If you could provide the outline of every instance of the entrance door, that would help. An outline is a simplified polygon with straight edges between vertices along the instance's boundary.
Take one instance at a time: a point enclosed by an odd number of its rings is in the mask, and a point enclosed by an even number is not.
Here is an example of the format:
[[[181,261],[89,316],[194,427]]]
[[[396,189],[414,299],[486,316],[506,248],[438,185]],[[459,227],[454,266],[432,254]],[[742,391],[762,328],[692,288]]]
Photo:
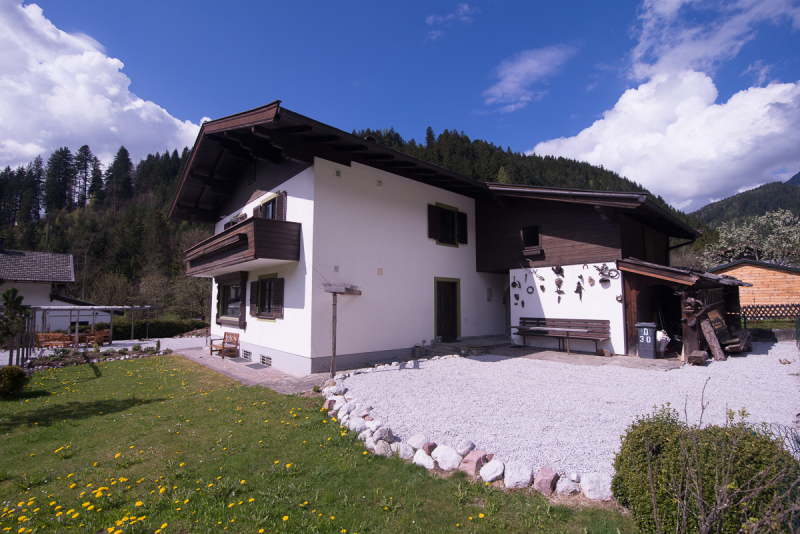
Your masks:
[[[458,282],[436,280],[436,335],[441,337],[443,341],[455,341],[458,336]]]

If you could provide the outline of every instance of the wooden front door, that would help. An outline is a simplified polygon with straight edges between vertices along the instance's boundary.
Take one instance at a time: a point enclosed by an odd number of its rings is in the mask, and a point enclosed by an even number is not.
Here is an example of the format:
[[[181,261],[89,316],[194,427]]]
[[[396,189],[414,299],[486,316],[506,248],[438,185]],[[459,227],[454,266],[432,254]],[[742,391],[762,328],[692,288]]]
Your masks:
[[[453,341],[457,339],[458,335],[458,283],[450,281],[436,281],[436,335],[441,337],[443,341]]]

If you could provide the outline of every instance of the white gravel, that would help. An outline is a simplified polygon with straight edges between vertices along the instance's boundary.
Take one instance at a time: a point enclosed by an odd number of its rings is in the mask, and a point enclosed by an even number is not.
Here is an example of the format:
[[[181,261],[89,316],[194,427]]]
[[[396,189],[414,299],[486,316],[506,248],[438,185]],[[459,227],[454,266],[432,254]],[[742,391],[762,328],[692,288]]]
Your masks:
[[[188,338],[157,338],[149,341],[127,340],[115,340],[111,346],[107,345],[99,348],[101,352],[110,348],[116,350],[123,348],[130,348],[137,344],[141,344],[142,348],[150,346],[154,347],[157,340],[160,340],[162,350],[169,348],[174,351],[187,348],[194,348],[207,346],[207,338],[203,337],[192,337]],[[5,365],[8,361],[8,350],[0,351],[0,365]],[[53,350],[45,350],[43,354],[46,355],[52,354]],[[39,351],[38,348],[34,355],[38,356]]]
[[[504,462],[515,460],[527,463],[536,470],[546,464],[561,473],[613,472],[613,459],[620,446],[620,436],[638,414],[652,413],[654,407],[669,403],[683,415],[685,405],[690,423],[698,422],[704,383],[709,379],[705,392],[706,409],[702,423],[719,424],[724,422],[727,409],[747,409],[748,421],[795,425],[800,409],[800,355],[794,343],[753,343],[754,352],[702,367],[687,366],[669,372],[606,366],[596,367],[537,360],[493,356],[444,359],[420,363],[418,368],[379,371],[351,376],[342,382],[349,390],[347,394],[373,406],[375,414],[403,440],[417,433],[427,433],[433,442],[454,447],[463,439],[471,439],[478,448],[494,453]],[[795,361],[787,366],[778,362],[781,358]]]

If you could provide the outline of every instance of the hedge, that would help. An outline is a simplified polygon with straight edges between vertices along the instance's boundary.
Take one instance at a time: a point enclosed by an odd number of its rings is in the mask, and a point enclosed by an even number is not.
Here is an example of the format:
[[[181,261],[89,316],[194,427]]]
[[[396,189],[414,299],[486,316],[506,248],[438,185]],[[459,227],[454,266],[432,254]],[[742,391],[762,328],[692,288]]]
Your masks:
[[[153,319],[149,321],[149,332],[146,320],[136,320],[134,324],[134,339],[144,339],[149,334],[149,338],[167,338],[176,336],[190,331],[208,327],[209,323],[201,321],[197,321],[186,319],[169,320],[165,319]],[[118,319],[114,319],[113,340],[129,340],[131,336],[131,324],[130,320]],[[97,330],[108,329],[110,323],[97,323],[95,327]]]
[[[679,420],[678,413],[666,406],[650,415],[638,417],[622,437],[622,444],[614,462],[615,473],[612,483],[612,492],[619,503],[629,508],[640,531],[646,533],[657,532],[652,496],[654,492],[661,532],[698,532],[698,501],[690,494],[680,495],[676,488],[690,480],[686,471],[698,471],[693,466],[698,465],[703,487],[702,494],[706,509],[718,505],[718,499],[735,501],[736,490],[747,486],[761,473],[769,473],[768,479],[777,475],[774,486],[757,492],[747,505],[736,502],[724,512],[715,524],[714,532],[735,533],[746,529],[747,523],[768,513],[768,506],[778,491],[783,491],[800,476],[800,465],[771,434],[761,428],[734,421],[731,413],[725,426],[691,427]],[[718,482],[729,461],[730,468],[727,487],[721,487]],[[693,454],[692,434],[697,439],[697,456]],[[653,492],[650,485],[650,471],[652,475]],[[684,523],[682,507],[687,511]]]

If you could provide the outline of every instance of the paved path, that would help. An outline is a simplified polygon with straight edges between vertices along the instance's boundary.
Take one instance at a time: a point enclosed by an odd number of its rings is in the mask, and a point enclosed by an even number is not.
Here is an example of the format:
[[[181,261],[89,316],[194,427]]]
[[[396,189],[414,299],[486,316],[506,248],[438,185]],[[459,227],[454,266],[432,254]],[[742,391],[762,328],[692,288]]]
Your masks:
[[[223,359],[216,355],[209,355],[209,348],[190,348],[177,350],[176,353],[238,381],[250,386],[260,385],[282,394],[292,394],[310,391],[316,386],[321,386],[330,376],[325,373],[321,373],[304,376],[296,376],[270,367],[262,366],[241,358],[229,358]]]

